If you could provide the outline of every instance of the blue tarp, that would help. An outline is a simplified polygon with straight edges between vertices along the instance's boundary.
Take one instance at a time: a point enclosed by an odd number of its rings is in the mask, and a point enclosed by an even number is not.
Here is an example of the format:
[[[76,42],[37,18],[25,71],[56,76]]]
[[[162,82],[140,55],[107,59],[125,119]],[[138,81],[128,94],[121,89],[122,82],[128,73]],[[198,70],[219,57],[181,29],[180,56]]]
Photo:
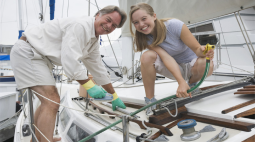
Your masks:
[[[0,61],[5,60],[10,60],[10,55],[0,55]]]

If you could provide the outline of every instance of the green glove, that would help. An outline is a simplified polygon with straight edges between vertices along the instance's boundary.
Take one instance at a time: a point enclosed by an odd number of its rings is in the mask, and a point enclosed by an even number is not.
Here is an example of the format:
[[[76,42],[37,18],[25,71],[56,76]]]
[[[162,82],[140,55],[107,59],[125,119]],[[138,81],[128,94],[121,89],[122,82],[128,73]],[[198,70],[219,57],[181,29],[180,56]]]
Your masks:
[[[124,109],[126,108],[125,104],[123,103],[121,99],[117,96],[116,91],[113,95],[112,106],[112,110],[115,111],[116,110],[116,106],[117,106]]]
[[[93,98],[97,98],[101,99],[99,98],[104,98],[106,94],[105,94],[106,92],[103,88],[99,86],[94,84],[90,79],[88,82],[82,85],[87,91],[89,95]]]

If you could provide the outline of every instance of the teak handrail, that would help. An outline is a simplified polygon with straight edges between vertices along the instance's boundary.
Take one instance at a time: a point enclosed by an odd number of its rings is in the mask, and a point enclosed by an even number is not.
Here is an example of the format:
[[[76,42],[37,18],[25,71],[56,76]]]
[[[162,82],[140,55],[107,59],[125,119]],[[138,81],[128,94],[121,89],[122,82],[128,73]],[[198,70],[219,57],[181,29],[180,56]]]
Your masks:
[[[231,107],[222,111],[222,114],[225,114],[230,112],[241,108],[252,104],[255,103],[255,99],[251,100],[247,102],[245,102],[241,104]]]

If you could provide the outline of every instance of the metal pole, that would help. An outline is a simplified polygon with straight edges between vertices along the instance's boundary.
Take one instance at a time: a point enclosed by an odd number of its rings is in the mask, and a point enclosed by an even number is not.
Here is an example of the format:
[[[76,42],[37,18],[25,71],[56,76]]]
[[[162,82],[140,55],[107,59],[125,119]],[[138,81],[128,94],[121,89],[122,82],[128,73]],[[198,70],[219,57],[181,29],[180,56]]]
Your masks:
[[[31,125],[30,123],[33,132],[35,133],[35,129],[33,123],[34,125],[34,117],[33,108],[32,95],[33,95],[31,90],[32,89],[28,88],[28,94],[29,100],[28,98],[30,109],[30,115]],[[32,136],[32,142],[37,142],[35,141],[35,137],[33,134]]]
[[[124,115],[126,116],[122,116],[122,120],[123,132],[123,142],[129,142],[129,128],[128,115]]]
[[[88,0],[88,16],[90,16],[90,0]]]

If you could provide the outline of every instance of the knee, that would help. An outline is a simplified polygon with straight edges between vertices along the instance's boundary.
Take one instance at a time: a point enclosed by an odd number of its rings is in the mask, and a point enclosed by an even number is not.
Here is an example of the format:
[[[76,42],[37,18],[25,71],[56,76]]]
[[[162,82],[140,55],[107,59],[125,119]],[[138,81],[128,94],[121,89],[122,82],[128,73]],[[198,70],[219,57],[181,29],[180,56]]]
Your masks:
[[[154,63],[157,57],[156,53],[153,51],[149,50],[145,52],[142,54],[141,60],[141,64],[145,65],[152,64]]]
[[[46,107],[50,108],[52,111],[57,112],[59,108],[60,98],[57,92],[51,92],[53,93],[49,93],[46,95],[50,97],[47,98],[51,100],[46,100],[45,98],[42,102],[41,100],[42,105],[44,105]],[[57,102],[59,104],[56,104]],[[53,100],[54,102],[52,102]],[[55,101],[56,103],[54,103]]]
[[[209,73],[208,71],[208,76],[212,75],[214,67],[214,64],[211,60],[210,64]]]

